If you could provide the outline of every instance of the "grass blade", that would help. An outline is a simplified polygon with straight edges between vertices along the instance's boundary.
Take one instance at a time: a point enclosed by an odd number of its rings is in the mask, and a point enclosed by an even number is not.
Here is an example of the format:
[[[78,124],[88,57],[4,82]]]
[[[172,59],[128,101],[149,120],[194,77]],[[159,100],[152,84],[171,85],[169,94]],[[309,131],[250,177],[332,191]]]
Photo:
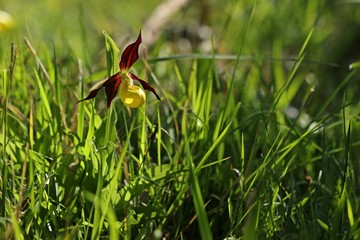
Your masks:
[[[214,142],[209,149],[205,154],[198,164],[195,169],[195,173],[198,173],[201,169],[207,160],[210,156],[211,154],[219,144],[225,136],[231,124],[230,122],[225,128]]]
[[[197,216],[197,219],[202,239],[204,239],[211,240],[212,238],[211,230],[207,216],[206,209],[205,211],[205,206],[202,195],[199,183],[197,176],[193,167],[190,167],[190,183],[193,200]]]

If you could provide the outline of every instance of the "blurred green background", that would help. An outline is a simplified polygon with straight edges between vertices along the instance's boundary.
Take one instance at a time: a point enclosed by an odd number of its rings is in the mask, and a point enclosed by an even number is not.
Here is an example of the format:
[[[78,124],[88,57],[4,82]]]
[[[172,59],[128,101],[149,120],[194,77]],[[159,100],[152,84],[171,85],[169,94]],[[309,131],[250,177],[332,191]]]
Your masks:
[[[234,174],[234,169],[241,169],[248,163],[245,174],[256,176],[264,159],[279,159],[285,170],[290,169],[289,184],[296,183],[296,193],[308,192],[300,188],[306,184],[302,177],[308,174],[321,180],[321,174],[326,171],[325,163],[331,160],[331,171],[326,177],[324,193],[304,199],[313,199],[316,212],[319,208],[320,215],[313,218],[314,226],[318,227],[317,219],[327,221],[336,202],[329,203],[323,214],[319,199],[331,202],[332,197],[339,196],[337,187],[343,178],[341,164],[336,165],[344,149],[353,151],[352,157],[357,155],[359,151],[344,144],[340,136],[348,120],[353,121],[352,143],[359,144],[358,132],[360,88],[358,71],[349,69],[349,65],[360,60],[360,1],[330,0],[304,0],[300,1],[284,0],[224,0],[112,1],[84,0],[44,1],[9,0],[0,2],[0,10],[10,13],[15,23],[11,29],[0,32],[0,69],[7,69],[9,65],[11,41],[19,48],[19,67],[16,66],[16,78],[31,82],[27,86],[30,91],[24,90],[24,82],[13,81],[9,102],[27,117],[32,115],[28,95],[39,95],[36,81],[30,76],[36,64],[24,42],[24,37],[28,38],[43,61],[47,61],[49,71],[54,61],[61,86],[65,121],[75,132],[78,107],[75,103],[80,97],[78,59],[83,60],[85,93],[98,81],[105,77],[106,63],[103,31],[107,32],[115,41],[120,50],[135,39],[140,28],[143,34],[141,53],[151,66],[151,71],[159,81],[159,85],[149,73],[147,79],[161,95],[164,100],[157,105],[161,116],[168,146],[173,148],[169,158],[165,156],[161,161],[179,157],[175,144],[183,141],[182,131],[186,131],[186,125],[181,127],[184,109],[196,127],[202,118],[208,125],[209,134],[197,135],[193,156],[196,162],[202,157],[219,132],[213,133],[214,129],[222,129],[228,122],[232,122],[230,133],[224,139],[224,145],[218,149],[213,160],[231,157],[227,163],[219,163],[199,177],[208,195],[204,194],[204,198],[212,199],[216,194],[224,198],[228,196],[228,181],[233,181],[237,191],[243,187]],[[321,121],[331,132],[325,136],[314,130],[314,139],[309,140],[315,146],[307,146],[286,156],[282,152],[293,146],[292,137],[301,144],[307,135],[308,128]],[[275,184],[279,181],[287,183],[286,179],[280,179],[269,170],[265,175],[258,178],[258,193],[267,195]],[[201,85],[211,81],[211,96],[207,101],[209,109],[204,109],[202,104],[194,101]],[[211,220],[221,233],[216,236],[230,236],[231,231],[224,233],[221,224],[223,219],[228,220],[227,210],[231,214],[231,210],[219,208]],[[105,99],[97,98],[95,110],[98,122],[106,116]],[[236,193],[222,203],[241,202],[237,209],[242,210],[247,201],[243,195]],[[304,51],[304,59],[298,69],[293,66],[304,43],[310,35],[309,41]],[[149,96],[149,119],[156,119],[153,102],[153,96]],[[284,212],[294,214],[294,233],[298,233],[297,212],[284,208]],[[138,71],[147,72],[143,61],[138,61],[133,67]],[[359,193],[359,180],[353,177],[354,195]],[[294,199],[294,210],[302,205],[302,199]],[[176,219],[180,219],[177,212],[169,217],[178,226]],[[358,171],[358,160],[354,158],[354,177]],[[242,218],[237,225],[224,225],[224,229],[241,226]],[[202,62],[201,58],[211,59],[216,56],[217,60],[213,62]],[[185,219],[192,219],[193,213],[190,208]],[[21,142],[23,136],[19,129],[14,127]],[[46,155],[48,148],[39,147],[41,153]],[[218,118],[222,114],[232,116],[225,120]],[[278,141],[280,147],[273,153],[273,148]],[[183,220],[182,225],[187,232],[187,221]],[[193,203],[188,198],[184,209]],[[354,213],[359,208],[354,199]],[[309,218],[306,211],[300,220]],[[209,206],[212,210],[218,207],[217,203]],[[284,226],[289,223],[287,218],[283,218]],[[266,202],[276,199],[269,195]],[[41,104],[39,96],[35,96],[37,103]],[[238,235],[243,231],[238,227]],[[196,63],[199,69],[193,70]],[[166,203],[174,202],[169,198]],[[270,227],[264,229],[264,235]],[[180,83],[180,75],[184,81]]]
[[[162,11],[172,13],[164,20],[159,21],[163,24],[154,28],[159,37],[146,46],[153,50],[151,57],[175,54],[186,52],[210,52],[213,41],[215,53],[237,55],[240,47],[243,46],[241,54],[255,59],[268,58],[288,58],[295,57],[308,33],[315,28],[306,52],[306,58],[310,72],[316,72],[316,77],[319,81],[324,82],[324,95],[328,94],[337,83],[337,79],[347,73],[349,64],[359,59],[360,51],[358,46],[360,41],[360,5],[357,1],[324,0],[308,1],[266,0],[229,1],[211,0],[185,1],[181,0],[169,4]],[[143,33],[154,29],[144,28],[151,15],[156,18],[155,10],[166,1],[155,0],[151,1],[117,1],[105,0],[100,2],[95,0],[83,1],[52,1],[40,0],[30,1],[11,1],[0,1],[1,9],[10,13],[14,17],[15,25],[12,31],[18,33],[18,39],[13,39],[14,35],[4,32],[0,33],[3,38],[13,38],[8,41],[21,41],[25,35],[35,43],[44,43],[49,46],[53,43],[58,44],[68,44],[76,57],[84,58],[89,54],[88,60],[90,64],[103,66],[98,54],[103,51],[103,29],[116,39],[118,45],[122,46],[142,28]],[[256,4],[254,16],[245,35],[253,5]],[[84,33],[86,36],[89,52],[84,54]],[[8,46],[1,45],[1,52],[8,51]],[[181,8],[177,6],[176,2],[184,2]],[[262,76],[266,79],[266,73]],[[145,44],[148,39],[144,38]]]

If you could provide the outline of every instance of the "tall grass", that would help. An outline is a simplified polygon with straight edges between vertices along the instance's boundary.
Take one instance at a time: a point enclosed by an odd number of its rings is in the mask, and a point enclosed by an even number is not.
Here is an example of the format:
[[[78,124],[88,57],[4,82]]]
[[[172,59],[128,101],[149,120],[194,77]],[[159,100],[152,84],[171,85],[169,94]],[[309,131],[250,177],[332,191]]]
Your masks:
[[[305,4],[286,5],[284,1],[233,1],[227,3],[209,2],[225,12],[214,12],[212,18],[218,21],[211,27],[221,30],[210,39],[211,49],[208,53],[198,52],[179,54],[170,48],[178,43],[163,36],[149,52],[148,58],[134,65],[133,70],[152,85],[162,97],[160,103],[149,93],[145,105],[137,109],[129,109],[116,99],[107,111],[105,93],[100,91],[95,100],[75,104],[98,82],[117,71],[119,50],[125,47],[117,42],[113,34],[97,31],[101,44],[96,50],[92,31],[86,28],[86,10],[77,21],[81,30],[77,36],[84,44],[74,49],[69,39],[55,34],[53,41],[40,40],[31,35],[31,29],[24,35],[12,32],[0,40],[1,85],[0,180],[0,237],[7,239],[163,239],[356,239],[360,237],[359,216],[359,161],[358,86],[356,82],[359,76],[356,59],[351,71],[335,51],[325,58],[320,49],[328,44],[324,39],[331,36],[326,29],[330,22],[333,32],[338,25],[331,14],[335,7],[322,1],[312,1]],[[342,3],[340,14],[347,14],[352,10]],[[332,49],[340,51],[342,46],[335,44]],[[133,39],[137,34],[128,34]]]

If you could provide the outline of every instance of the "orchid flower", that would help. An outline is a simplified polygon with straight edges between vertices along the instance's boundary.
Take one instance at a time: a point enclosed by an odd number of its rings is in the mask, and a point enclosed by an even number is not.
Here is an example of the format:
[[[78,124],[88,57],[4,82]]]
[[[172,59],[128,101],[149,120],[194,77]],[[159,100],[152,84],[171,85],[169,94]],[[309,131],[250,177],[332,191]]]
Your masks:
[[[85,98],[78,102],[91,99],[95,97],[100,89],[104,88],[107,96],[107,108],[109,108],[113,99],[114,99],[120,86],[119,96],[122,102],[128,107],[135,108],[139,107],[144,104],[146,99],[146,95],[143,89],[144,89],[152,92],[160,102],[160,98],[154,89],[145,81],[139,78],[134,74],[128,71],[131,67],[137,60],[139,58],[138,49],[142,41],[141,31],[136,41],[126,47],[121,57],[119,65],[120,71],[116,73],[106,80],[101,87],[91,91],[89,95]],[[134,84],[133,80],[140,82],[143,88],[141,88],[135,85]]]

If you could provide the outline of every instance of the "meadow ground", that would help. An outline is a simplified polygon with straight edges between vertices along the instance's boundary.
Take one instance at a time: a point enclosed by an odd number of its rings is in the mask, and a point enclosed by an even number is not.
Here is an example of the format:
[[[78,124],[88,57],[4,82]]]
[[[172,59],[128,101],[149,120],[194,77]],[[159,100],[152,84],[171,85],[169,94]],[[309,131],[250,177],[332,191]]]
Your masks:
[[[360,160],[359,85],[360,49],[360,5],[358,1],[332,0],[303,1],[267,0],[222,1],[218,0],[123,1],[105,0],[100,2],[95,0],[33,1],[1,1],[1,10],[12,15],[12,21],[0,11],[0,235],[2,239],[332,239],[360,239]],[[140,58],[131,68],[132,72],[149,83],[160,96],[161,102],[148,90],[146,103],[138,108],[128,108],[116,97],[107,109],[105,91],[101,90],[94,99],[78,103],[106,78],[119,70],[120,55],[128,44],[135,41],[141,28],[143,40],[140,49]]]

